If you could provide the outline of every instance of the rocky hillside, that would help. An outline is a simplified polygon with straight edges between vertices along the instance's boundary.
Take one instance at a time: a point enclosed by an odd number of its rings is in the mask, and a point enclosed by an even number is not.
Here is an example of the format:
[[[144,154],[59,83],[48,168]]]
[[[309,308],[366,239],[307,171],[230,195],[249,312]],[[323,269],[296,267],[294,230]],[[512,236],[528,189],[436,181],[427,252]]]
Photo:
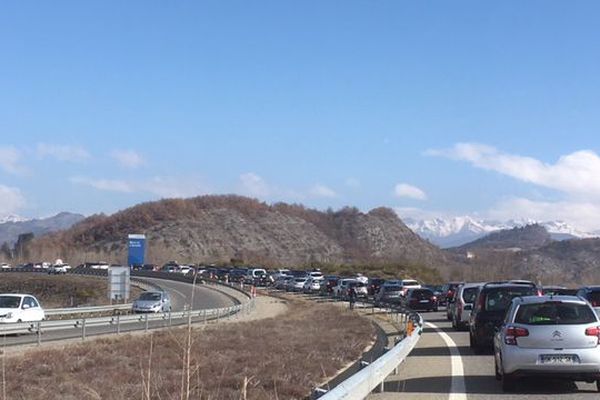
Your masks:
[[[517,227],[510,229],[494,232],[474,241],[461,246],[450,249],[451,251],[460,253],[469,252],[476,252],[480,250],[515,251],[536,249],[552,242],[551,236],[543,226],[537,224],[533,224],[522,227]]]
[[[145,233],[148,239],[149,247],[147,259],[159,264],[172,259],[180,261],[202,263],[229,261],[233,259],[269,265],[301,265],[313,262],[326,263],[406,263],[439,267],[445,265],[448,257],[444,252],[420,238],[404,225],[392,210],[380,207],[365,214],[354,208],[323,212],[296,205],[282,204],[268,205],[252,199],[238,196],[204,196],[188,199],[172,199],[142,204],[108,216],[100,215],[89,217],[68,230],[36,239],[28,245],[28,256],[33,259],[52,259],[60,257],[73,263],[101,259],[111,262],[123,262],[126,258],[126,238],[128,233]]]
[[[554,242],[539,248],[517,254],[515,258],[514,268],[529,274],[534,274],[545,277],[547,282],[570,286],[574,283],[591,285],[600,283],[600,239],[577,239]]]

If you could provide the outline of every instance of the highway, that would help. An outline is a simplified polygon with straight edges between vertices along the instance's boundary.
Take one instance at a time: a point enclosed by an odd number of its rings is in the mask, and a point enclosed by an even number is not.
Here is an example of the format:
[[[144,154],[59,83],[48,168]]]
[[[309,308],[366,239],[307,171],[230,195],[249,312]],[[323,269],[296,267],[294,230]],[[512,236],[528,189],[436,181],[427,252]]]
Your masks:
[[[192,310],[202,310],[229,307],[240,303],[235,300],[235,292],[229,289],[217,289],[207,285],[197,284]],[[188,308],[194,286],[187,283],[160,279],[144,278],[142,279],[158,286],[170,293],[173,311],[180,311]],[[118,329],[116,325],[86,326],[86,336],[116,333],[117,329],[122,333],[146,329],[146,323],[143,319],[145,315],[140,315],[141,322],[121,324]],[[41,341],[45,342],[69,339],[81,339],[83,327],[79,325],[72,328],[42,331]],[[37,343],[38,338],[36,333],[9,335],[2,337],[2,345],[11,346]],[[149,321],[147,326],[149,329],[169,326],[169,320],[166,318],[159,321]],[[186,322],[181,320],[171,321],[172,324]]]
[[[547,379],[527,379],[519,381],[516,392],[509,394],[503,394],[500,382],[496,381],[494,374],[494,362],[492,353],[485,355],[476,355],[470,350],[468,332],[458,332],[453,329],[450,322],[446,320],[446,314],[445,310],[438,312],[421,313],[426,323],[424,331],[416,347],[399,369],[398,374],[389,376],[385,384],[385,393],[379,393],[369,396],[368,400],[414,399],[449,399],[453,400],[512,399],[553,399],[559,400],[599,399],[595,384],[581,382],[574,383]]]

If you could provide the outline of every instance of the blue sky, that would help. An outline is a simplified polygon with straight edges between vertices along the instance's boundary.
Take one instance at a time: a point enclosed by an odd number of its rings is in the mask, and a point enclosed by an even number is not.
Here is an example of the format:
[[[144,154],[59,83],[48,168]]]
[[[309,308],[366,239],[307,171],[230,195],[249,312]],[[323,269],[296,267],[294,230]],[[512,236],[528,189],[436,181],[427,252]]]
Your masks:
[[[546,220],[563,219],[585,229],[600,229],[599,89],[600,31],[597,22],[600,6],[597,2],[510,1],[498,2],[307,1],[89,2],[40,2],[2,4],[0,15],[0,164],[0,214],[15,213],[32,218],[64,210],[86,213],[111,212],[155,198],[213,193],[239,193],[270,201],[300,202],[318,208],[353,205],[365,210],[381,205],[394,207],[404,216],[469,215],[501,219],[524,217]]]

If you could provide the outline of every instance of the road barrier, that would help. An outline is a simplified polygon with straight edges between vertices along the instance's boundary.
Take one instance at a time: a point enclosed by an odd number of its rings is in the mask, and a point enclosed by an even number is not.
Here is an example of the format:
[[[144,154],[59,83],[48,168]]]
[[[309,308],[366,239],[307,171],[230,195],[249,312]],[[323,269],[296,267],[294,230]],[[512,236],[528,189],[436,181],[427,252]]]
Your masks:
[[[71,330],[71,333],[68,338],[80,337],[83,341],[89,336],[96,334],[121,333],[124,327],[129,327],[129,330],[145,330],[184,325],[189,322],[206,324],[212,321],[218,322],[225,319],[235,318],[242,314],[251,312],[255,306],[255,300],[228,307],[199,310],[187,310],[183,311],[146,314],[118,315],[107,317],[85,318],[66,320],[15,323],[0,325],[0,335],[14,335],[31,332],[36,333],[36,340],[31,340],[27,342],[32,343],[36,341],[39,345],[44,341],[63,340],[63,337],[44,339],[44,333],[60,330]],[[111,327],[110,331],[105,330],[95,333],[89,331],[92,327]],[[15,344],[26,344],[21,341]],[[76,335],[72,330],[78,330]],[[5,345],[14,345],[11,342]]]
[[[397,343],[394,347],[370,364],[364,363],[365,367],[358,372],[342,382],[329,391],[322,388],[317,388],[313,393],[313,398],[323,400],[363,400],[377,388],[383,393],[385,380],[391,373],[398,373],[398,368],[416,345],[422,332],[423,326],[423,320],[420,315],[408,310],[395,309],[399,311],[394,318],[405,327],[405,337]]]

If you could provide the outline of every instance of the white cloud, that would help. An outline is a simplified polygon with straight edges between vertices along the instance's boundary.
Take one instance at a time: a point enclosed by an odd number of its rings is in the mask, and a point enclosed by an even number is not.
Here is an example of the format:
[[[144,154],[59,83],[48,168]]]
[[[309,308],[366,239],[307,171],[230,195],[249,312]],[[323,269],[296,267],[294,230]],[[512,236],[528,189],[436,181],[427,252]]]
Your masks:
[[[24,197],[21,192],[18,188],[11,187],[0,184],[0,215],[4,215],[13,214],[24,206],[26,202]]]
[[[240,175],[241,190],[243,194],[254,197],[263,198],[270,196],[273,192],[272,188],[271,188],[263,178],[256,174],[251,172]]]
[[[19,164],[21,160],[22,156],[20,151],[14,147],[10,146],[0,147],[0,168],[6,172],[12,174],[18,174],[23,173],[25,169]]]
[[[187,178],[166,178],[157,176],[147,181],[141,182],[138,186],[138,190],[150,193],[162,198],[186,198],[211,193],[208,189],[199,179]]]
[[[418,200],[426,200],[427,196],[425,192],[419,188],[405,183],[400,183],[395,186],[394,191],[394,196],[401,198],[408,198]]]
[[[314,197],[329,198],[333,198],[337,196],[336,192],[330,188],[324,185],[318,184],[317,184],[310,188],[309,193],[310,195]]]
[[[600,199],[600,157],[592,150],[581,150],[562,156],[553,164],[544,163],[534,158],[510,154],[502,152],[493,147],[475,143],[459,143],[449,149],[433,150],[426,151],[425,155],[446,157],[455,160],[467,161],[477,168],[495,171],[522,181],[559,191],[580,199]]]
[[[487,212],[487,217],[491,219],[503,220],[516,219],[532,219],[538,221],[564,221],[577,228],[591,232],[600,229],[600,204],[592,202],[578,201],[569,201],[569,200],[553,202],[536,201],[524,198],[515,197],[502,200]]]
[[[121,166],[134,169],[144,165],[146,160],[138,153],[132,150],[124,150],[114,149],[109,155],[118,162]]]
[[[42,158],[50,157],[60,161],[81,162],[90,158],[90,154],[83,147],[67,145],[58,145],[42,143],[38,143],[36,149],[37,155]]]
[[[126,193],[133,193],[135,190],[132,184],[122,180],[102,179],[94,179],[82,177],[74,177],[70,178],[71,183],[79,184],[92,187],[98,190],[107,191]]]
[[[156,176],[150,179],[130,181],[115,179],[95,179],[84,177],[73,177],[69,179],[72,183],[91,187],[97,190],[124,193],[148,193],[160,198],[186,198],[209,193],[206,187],[197,179],[168,178]]]

